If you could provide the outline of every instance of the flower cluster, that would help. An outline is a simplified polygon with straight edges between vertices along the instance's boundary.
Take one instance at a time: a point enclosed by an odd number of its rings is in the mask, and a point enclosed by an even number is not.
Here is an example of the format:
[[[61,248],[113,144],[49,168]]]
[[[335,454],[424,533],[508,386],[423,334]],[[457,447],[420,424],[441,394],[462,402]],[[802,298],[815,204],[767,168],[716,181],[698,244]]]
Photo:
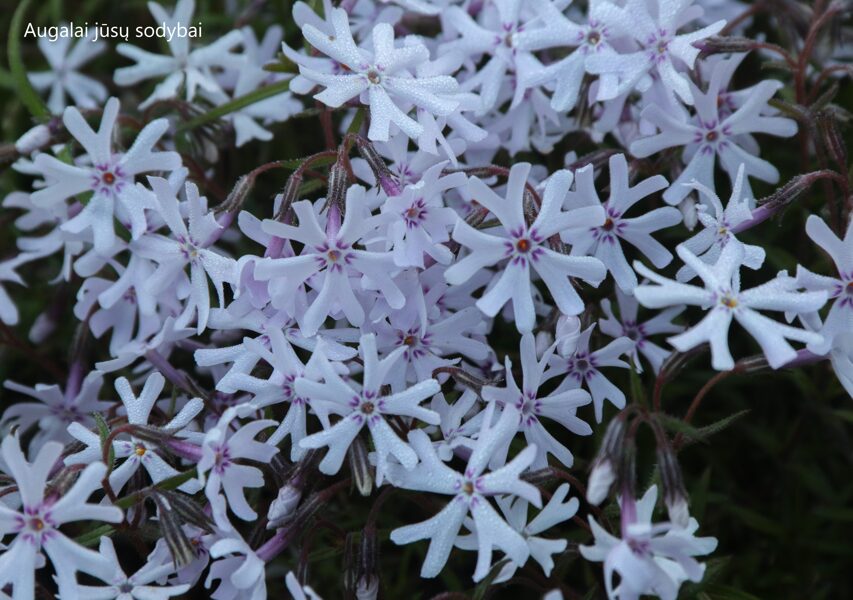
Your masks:
[[[680,359],[709,345],[713,370],[784,369],[828,359],[853,396],[853,239],[846,212],[807,217],[804,234],[831,257],[835,270],[767,273],[765,248],[740,240],[830,170],[796,180],[759,204],[749,180],[776,183],[780,172],[758,152],[763,136],[792,137],[799,129],[773,98],[784,83],[768,79],[734,90],[735,73],[748,52],[718,55],[726,21],[706,18],[693,0],[590,0],[584,10],[560,0],[346,0],[318,11],[300,1],[291,10],[302,36],[283,42],[283,27],[272,24],[260,39],[248,25],[211,40],[171,39],[164,55],[123,42],[109,87],[79,72],[107,43],[39,43],[50,70],[30,73],[33,94],[46,90],[48,119],[18,139],[14,169],[28,183],[3,201],[17,228],[12,256],[1,261],[0,314],[6,339],[30,347],[12,328],[26,325],[35,344],[62,333],[66,300],[78,324],[67,370],[55,365],[37,382],[7,379],[0,481],[0,595],[24,600],[53,585],[61,598],[169,598],[197,589],[215,599],[262,599],[285,587],[294,598],[319,598],[304,580],[312,540],[331,531],[346,549],[344,588],[358,598],[377,598],[382,587],[377,519],[391,530],[383,549],[413,544],[423,578],[438,577],[460,555],[474,552],[467,578],[500,585],[522,570],[552,588],[562,587],[551,575],[573,537],[586,560],[604,563],[602,587],[608,598],[676,597],[682,584],[703,579],[702,558],[717,547],[691,515],[677,457],[686,423],[673,439],[659,404],[650,410],[634,389],[651,377],[655,391],[681,367]],[[270,160],[231,180],[222,179],[236,146],[284,149],[278,126],[298,116],[322,136],[326,149],[297,160]],[[30,280],[24,267],[47,268],[62,296],[35,318],[23,309]],[[635,491],[637,431],[641,425],[654,432],[659,484]],[[572,470],[583,437],[605,433],[585,490]],[[192,23],[194,0],[179,0],[173,9],[148,3],[156,23]],[[271,203],[257,190],[284,167],[292,171]],[[554,148],[568,138],[595,145],[591,155],[557,155]],[[373,503],[364,523],[341,517],[362,496]],[[403,519],[383,521],[390,502],[412,502]],[[149,552],[143,560],[125,560],[126,541]],[[728,203],[719,200],[723,172],[731,183]],[[740,3],[728,0],[716,12],[736,14]],[[669,518],[655,513],[659,487]],[[731,350],[761,354],[736,361]],[[621,527],[608,522],[618,506]],[[729,331],[734,320],[748,335]]]

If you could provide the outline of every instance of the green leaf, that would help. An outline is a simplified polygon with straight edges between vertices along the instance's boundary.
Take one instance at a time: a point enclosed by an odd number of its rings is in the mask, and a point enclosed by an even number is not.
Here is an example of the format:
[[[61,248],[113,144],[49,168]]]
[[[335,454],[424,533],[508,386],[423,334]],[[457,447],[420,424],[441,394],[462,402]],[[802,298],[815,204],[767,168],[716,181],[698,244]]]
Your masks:
[[[114,530],[114,526],[107,524],[97,527],[73,539],[76,543],[85,547],[95,546],[103,536],[112,534]]]
[[[744,409],[707,426],[696,428],[673,416],[664,414],[659,415],[661,422],[666,429],[675,433],[680,433],[686,438],[688,443],[704,441],[710,436],[727,428],[751,411]]]
[[[494,565],[485,578],[480,581],[476,587],[472,596],[472,600],[482,600],[492,583],[504,567],[509,561],[509,559],[505,558]]]
[[[364,121],[365,115],[365,111],[363,107],[359,107],[347,131],[348,134],[358,134]]]
[[[92,414],[95,421],[99,434],[102,453],[111,431],[109,426],[100,413],[94,412]],[[114,449],[111,444],[108,453],[108,464],[107,464],[109,471],[112,471],[114,465],[115,457]]]
[[[23,34],[23,27],[24,17],[31,0],[22,0],[14,12],[8,34],[7,52],[9,59],[9,65],[17,96],[33,117],[40,119],[47,119],[51,114],[40,97],[29,82],[26,69],[22,62],[20,45]]]
[[[178,127],[178,132],[189,130],[212,121],[219,119],[224,116],[266,99],[285,92],[289,90],[289,80],[281,81],[265,86],[213,108],[207,112],[191,119]]]

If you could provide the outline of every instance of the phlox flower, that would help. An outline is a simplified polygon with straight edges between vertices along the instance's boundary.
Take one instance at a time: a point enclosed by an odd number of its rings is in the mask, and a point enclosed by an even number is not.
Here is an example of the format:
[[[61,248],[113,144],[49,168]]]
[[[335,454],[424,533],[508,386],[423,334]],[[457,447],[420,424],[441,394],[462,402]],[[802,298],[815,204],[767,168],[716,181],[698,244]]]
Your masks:
[[[131,435],[129,440],[117,439],[112,443],[116,459],[126,459],[110,473],[109,482],[114,491],[118,492],[141,466],[145,468],[152,481],[156,483],[179,474],[177,470],[166,462],[159,452],[158,445],[139,439]],[[164,387],[165,379],[159,372],[154,372],[148,376],[141,394],[137,397],[134,393],[128,380],[123,377],[116,380],[115,386],[127,414],[128,424],[148,427],[150,414]],[[66,465],[88,464],[102,457],[101,442],[99,435],[87,429],[77,422],[68,427],[69,434],[87,446],[83,451],[65,457]],[[177,435],[201,412],[203,405],[201,399],[195,398],[186,403],[174,418],[162,428],[171,435]],[[191,479],[177,488],[188,493],[196,493],[202,486],[197,480]]]
[[[740,165],[731,196],[725,209],[716,193],[702,184],[695,181],[687,185],[697,190],[707,200],[698,209],[698,218],[704,228],[681,244],[707,264],[715,264],[723,248],[729,243],[742,244],[735,236],[738,226],[752,219],[752,212],[749,207],[749,198],[743,195],[744,165]],[[751,269],[758,269],[764,263],[765,251],[759,246],[744,244],[744,260],[743,265]],[[685,264],[676,275],[677,281],[688,281],[696,276]]]
[[[446,75],[419,77],[413,74],[415,67],[429,60],[429,50],[416,39],[408,39],[403,47],[395,47],[393,27],[387,23],[380,23],[374,26],[371,37],[372,52],[358,47],[353,39],[346,10],[335,8],[329,17],[333,30],[332,34],[325,33],[309,23],[302,27],[303,36],[310,44],[345,68],[338,72],[322,72],[312,68],[312,64],[296,56],[303,77],[325,87],[315,98],[334,109],[357,96],[361,103],[369,106],[370,117],[369,139],[376,141],[389,141],[392,123],[409,138],[416,139],[424,133],[423,126],[407,114],[412,105],[438,116],[446,116],[458,109],[459,101],[455,98],[459,85],[453,77]]]
[[[42,553],[46,553],[56,574],[60,596],[67,598],[77,597],[75,572],[81,571],[97,576],[110,570],[108,561],[98,553],[77,544],[59,530],[63,524],[79,521],[90,520],[117,523],[123,519],[122,511],[117,507],[87,503],[88,498],[99,489],[107,468],[102,462],[94,462],[83,469],[74,484],[60,496],[47,487],[50,475],[59,462],[64,447],[58,442],[48,442],[42,446],[31,464],[25,458],[17,435],[7,435],[2,442],[2,456],[7,471],[15,481],[20,499],[20,508],[15,508],[0,501],[0,541],[9,535],[15,536],[0,554],[0,587],[12,584],[14,600],[30,600],[34,598],[34,572],[45,565]]]
[[[399,348],[380,360],[377,352],[375,335],[369,334],[361,336],[359,348],[364,367],[362,384],[359,389],[343,380],[322,353],[322,348],[314,353],[320,355],[316,366],[324,381],[320,383],[303,377],[296,380],[295,389],[300,396],[308,398],[311,406],[324,422],[324,429],[301,440],[300,446],[304,448],[329,448],[319,466],[320,471],[327,474],[337,473],[352,442],[366,425],[376,449],[376,484],[381,484],[388,466],[388,456],[393,455],[406,468],[412,469],[418,461],[415,451],[395,433],[387,421],[389,417],[396,416],[416,419],[435,426],[440,422],[439,414],[419,405],[422,401],[438,392],[441,386],[433,379],[427,379],[397,393],[383,396],[382,387],[387,381],[390,373],[400,360],[406,348]],[[328,420],[329,412],[342,418],[332,425]]]
[[[39,91],[49,90],[47,105],[52,114],[60,114],[66,107],[66,93],[72,100],[74,105],[81,109],[94,109],[107,98],[107,89],[98,81],[81,73],[80,68],[103,52],[108,45],[102,40],[95,41],[91,34],[88,38],[79,40],[73,46],[71,37],[58,37],[55,42],[46,37],[40,37],[36,40],[40,50],[47,60],[50,67],[50,71],[30,72],[27,76],[31,84]]]
[[[795,340],[811,345],[820,345],[824,339],[819,334],[780,323],[760,314],[759,310],[787,311],[798,314],[816,310],[826,302],[826,291],[798,292],[796,280],[783,273],[766,283],[745,291],[740,290],[739,270],[743,263],[745,251],[741,244],[726,244],[715,265],[707,265],[682,245],[676,249],[680,258],[699,275],[704,287],[680,283],[658,275],[637,261],[634,266],[639,273],[651,280],[654,284],[644,284],[635,289],[635,295],[640,304],[649,308],[661,308],[686,304],[700,307],[708,312],[698,324],[667,340],[678,350],[684,352],[706,341],[710,343],[713,369],[728,370],[734,368],[734,361],[728,347],[728,333],[732,319],[736,320],[760,345],[771,367],[778,368],[796,357],[796,352],[786,340]]]
[[[147,227],[145,209],[155,209],[147,200],[147,196],[138,192],[134,185],[135,177],[143,173],[175,170],[181,166],[180,156],[174,151],[157,152],[152,150],[169,126],[168,119],[154,119],[144,127],[127,153],[115,153],[112,148],[112,141],[119,110],[119,100],[111,97],[105,105],[99,130],[94,131],[75,107],[67,107],[63,115],[63,122],[70,133],[86,151],[90,164],[68,164],[46,153],[38,154],[34,160],[34,167],[45,177],[46,186],[32,194],[32,201],[36,206],[51,207],[83,192],[92,192],[92,196],[80,212],[62,225],[62,229],[70,233],[80,233],[91,228],[96,251],[101,254],[108,254],[116,240],[113,220],[117,219],[130,230],[133,238],[140,237]]]
[[[552,454],[567,467],[572,467],[573,454],[546,429],[540,419],[544,417],[555,421],[576,435],[590,435],[593,429],[576,415],[577,408],[591,403],[591,397],[585,390],[573,389],[540,397],[539,390],[542,381],[549,378],[544,374],[555,349],[554,344],[544,352],[541,359],[537,359],[533,334],[525,334],[522,338],[520,347],[522,374],[522,386],[518,385],[512,371],[512,363],[508,356],[505,360],[506,370],[506,387],[484,386],[481,393],[484,400],[495,403],[502,409],[508,406],[515,407],[518,418],[518,430],[522,431],[528,444],[536,447],[537,453],[532,465],[533,470],[548,467],[548,454]],[[511,439],[506,439],[507,445],[496,450],[496,456],[505,456]]]
[[[535,323],[531,277],[531,269],[541,277],[563,314],[579,314],[583,309],[583,303],[568,281],[568,277],[578,277],[596,286],[601,282],[605,274],[604,266],[598,259],[584,256],[571,256],[557,252],[548,247],[548,239],[570,228],[593,227],[603,223],[603,211],[600,206],[583,207],[563,212],[562,203],[572,179],[570,171],[559,171],[549,178],[538,214],[529,226],[525,220],[524,211],[525,186],[531,165],[527,163],[517,163],[511,168],[505,198],[500,197],[478,178],[471,178],[468,185],[472,196],[498,219],[502,231],[489,233],[475,229],[460,218],[454,228],[453,239],[470,249],[470,253],[447,269],[445,277],[449,284],[456,285],[469,279],[481,269],[508,259],[502,271],[495,275],[494,283],[475,304],[487,316],[494,316],[512,298],[516,327],[522,333],[531,331]]]
[[[811,292],[824,292],[828,299],[834,300],[823,324],[815,311],[800,315],[809,327],[821,333],[824,342],[809,349],[819,354],[828,352],[836,336],[841,336],[853,331],[853,250],[853,221],[849,222],[842,240],[838,237],[818,215],[810,215],[806,222],[806,233],[812,241],[828,254],[837,271],[837,277],[819,275],[798,264],[796,278],[799,285]]]
[[[273,419],[255,420],[232,431],[232,423],[238,412],[237,407],[231,407],[224,412],[215,426],[209,429],[204,435],[201,447],[201,456],[197,468],[208,498],[213,498],[223,490],[229,507],[237,517],[247,521],[257,520],[257,514],[251,507],[245,497],[245,488],[258,488],[264,485],[263,472],[256,467],[236,462],[246,459],[267,464],[278,451],[276,446],[254,440],[261,431],[278,424]]]
[[[514,407],[507,407],[495,425],[489,427],[490,415],[485,418],[483,428],[463,474],[441,462],[427,435],[420,429],[409,432],[409,442],[420,460],[412,470],[391,466],[387,477],[394,486],[416,491],[429,492],[452,497],[446,506],[433,517],[423,522],[398,528],[391,532],[391,539],[395,544],[402,545],[429,538],[430,544],[420,574],[428,578],[435,577],[444,567],[466,517],[470,514],[476,527],[478,556],[473,580],[478,581],[488,574],[494,547],[500,548],[515,564],[524,564],[529,556],[530,549],[521,534],[510,526],[493,507],[488,498],[499,494],[522,498],[541,508],[541,498],[538,488],[518,478],[535,459],[536,446],[528,446],[503,467],[485,473],[493,452],[516,432],[519,415]]]
[[[155,88],[151,95],[139,105],[143,110],[158,101],[177,97],[180,87],[184,86],[186,100],[192,102],[199,88],[214,93],[222,91],[216,77],[216,70],[226,68],[238,69],[242,67],[245,56],[232,52],[243,40],[240,30],[234,30],[206,46],[190,50],[190,37],[176,35],[168,42],[171,55],[158,55],[126,43],[118,44],[115,51],[137,63],[133,65],[117,69],[114,75],[115,83],[121,86],[130,86],[148,79],[166,77]],[[148,7],[157,24],[173,27],[180,23],[186,27],[193,24],[194,0],[178,0],[171,15],[157,2],[149,2]]]
[[[637,284],[637,278],[624,255],[621,239],[636,247],[660,269],[672,260],[672,254],[659,242],[652,237],[650,233],[681,223],[681,214],[677,209],[670,207],[655,208],[638,217],[626,217],[625,213],[645,197],[667,187],[667,180],[658,174],[630,187],[627,161],[623,154],[611,156],[609,161],[610,189],[608,200],[602,204],[595,189],[592,164],[576,171],[576,189],[568,194],[566,205],[571,209],[602,206],[605,213],[605,221],[588,228],[575,227],[562,234],[563,240],[572,245],[572,255],[591,255],[599,259],[613,276],[620,289],[628,294]]]
[[[680,586],[684,581],[701,581],[705,567],[693,557],[711,553],[717,546],[716,538],[694,536],[699,524],[692,518],[685,529],[670,523],[652,523],[652,515],[657,497],[657,487],[652,485],[639,501],[624,496],[621,500],[621,537],[616,537],[609,533],[590,515],[589,520],[594,536],[594,544],[590,546],[582,545],[578,548],[586,560],[604,563],[604,577],[607,594],[610,600],[637,600],[640,596],[648,594],[655,595],[664,600],[675,600]],[[619,574],[619,584],[614,587],[614,574]]]

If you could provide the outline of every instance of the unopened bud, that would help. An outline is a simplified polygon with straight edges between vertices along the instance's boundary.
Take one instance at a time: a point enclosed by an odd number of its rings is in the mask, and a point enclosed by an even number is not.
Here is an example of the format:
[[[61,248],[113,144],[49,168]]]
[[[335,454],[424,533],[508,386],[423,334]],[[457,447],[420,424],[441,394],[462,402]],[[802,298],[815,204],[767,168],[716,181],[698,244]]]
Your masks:
[[[600,504],[607,496],[613,484],[619,476],[620,472],[625,473],[625,420],[617,417],[610,422],[605,432],[601,447],[593,462],[587,490],[587,500],[594,505]]]
[[[682,477],[681,470],[671,446],[667,443],[663,444],[659,438],[657,450],[658,464],[663,491],[664,501],[667,507],[670,521],[679,526],[686,527],[689,520],[689,512],[687,506],[687,496]]]
[[[52,137],[50,129],[46,124],[39,124],[24,133],[15,143],[15,148],[21,155],[28,155],[47,146],[50,142]]]
[[[344,207],[346,194],[348,186],[348,176],[345,167],[340,162],[336,162],[331,168],[329,174],[326,201],[327,207],[338,206],[340,210]]]
[[[282,198],[277,212],[275,216],[276,220],[285,222],[293,202],[297,199],[299,189],[302,183],[302,175],[297,171],[288,178],[282,193]]]
[[[279,527],[291,519],[302,497],[302,490],[289,483],[280,488],[277,498],[271,504],[267,515],[268,521],[267,529],[274,529]]]
[[[573,355],[576,350],[581,331],[581,320],[576,316],[571,316],[561,315],[557,322],[555,336],[558,343],[557,349],[560,355],[565,356]]]
[[[590,504],[594,505],[598,505],[605,500],[616,478],[616,474],[612,463],[609,459],[605,459],[594,466],[589,478],[586,497]]]
[[[367,447],[361,437],[357,437],[353,441],[347,453],[350,469],[357,489],[362,496],[369,496],[372,492],[374,480],[373,473],[373,468],[369,463]]]
[[[838,124],[836,117],[828,111],[821,111],[818,116],[817,123],[821,136],[823,142],[829,154],[839,167],[846,170],[847,160],[847,151],[843,137],[839,131]]]
[[[401,187],[391,172],[384,160],[378,153],[372,143],[363,138],[358,137],[356,143],[359,154],[365,160],[372,171],[376,180],[388,196],[398,196],[402,191]]]
[[[245,201],[253,187],[255,182],[255,177],[248,174],[245,174],[238,179],[231,191],[224,201],[214,209],[214,213],[220,213],[225,211],[232,212],[239,210]]]
[[[748,52],[756,47],[756,41],[744,37],[730,36],[714,36],[693,44],[695,47],[700,49],[705,56],[720,53],[741,53]]]

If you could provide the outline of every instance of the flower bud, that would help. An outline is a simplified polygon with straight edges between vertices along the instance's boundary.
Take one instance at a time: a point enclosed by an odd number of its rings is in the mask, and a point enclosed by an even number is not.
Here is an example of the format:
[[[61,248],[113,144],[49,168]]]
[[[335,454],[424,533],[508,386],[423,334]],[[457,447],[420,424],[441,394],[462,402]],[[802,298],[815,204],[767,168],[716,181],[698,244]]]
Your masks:
[[[288,482],[280,489],[276,498],[270,505],[267,517],[268,521],[267,529],[274,529],[279,527],[291,518],[302,497],[302,490]]]
[[[369,496],[372,492],[374,480],[373,475],[373,467],[369,464],[367,447],[361,437],[356,437],[350,447],[347,454],[350,467],[356,487],[362,496]]]
[[[42,149],[50,143],[52,137],[50,129],[46,124],[39,124],[24,133],[15,143],[15,147],[18,152],[23,155],[29,155],[38,150]]]
[[[589,478],[586,496],[590,504],[594,505],[598,505],[605,500],[609,493],[610,489],[616,478],[616,474],[612,463],[609,459],[605,459],[594,466]]]
[[[571,356],[576,350],[581,331],[581,320],[576,316],[571,316],[561,315],[557,322],[555,336],[558,343],[557,349],[560,355],[565,356]]]
[[[356,143],[359,154],[365,160],[372,171],[377,182],[382,188],[388,196],[398,196],[402,191],[401,187],[394,177],[384,160],[378,153],[372,143],[363,138],[358,137]]]
[[[689,520],[689,512],[687,504],[687,494],[684,486],[680,467],[671,446],[667,443],[662,443],[659,438],[657,450],[658,465],[663,491],[663,496],[671,522],[681,527],[686,527]]]

